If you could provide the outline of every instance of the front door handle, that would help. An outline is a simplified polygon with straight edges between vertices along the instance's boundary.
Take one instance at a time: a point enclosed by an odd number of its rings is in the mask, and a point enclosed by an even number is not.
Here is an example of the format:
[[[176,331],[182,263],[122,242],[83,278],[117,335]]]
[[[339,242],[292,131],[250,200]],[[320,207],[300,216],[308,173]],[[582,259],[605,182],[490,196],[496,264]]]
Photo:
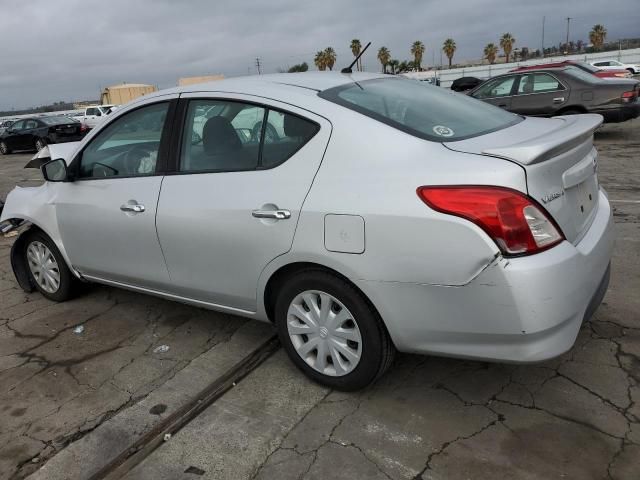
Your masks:
[[[554,104],[559,104],[564,102],[565,100],[565,98],[563,97],[557,97],[552,99]]]
[[[123,204],[120,208],[120,210],[124,212],[141,213],[145,211],[145,207],[144,205],[136,204]]]
[[[289,210],[279,209],[277,210],[256,210],[252,211],[252,216],[256,218],[263,218],[281,220],[288,219],[291,217],[291,213]]]

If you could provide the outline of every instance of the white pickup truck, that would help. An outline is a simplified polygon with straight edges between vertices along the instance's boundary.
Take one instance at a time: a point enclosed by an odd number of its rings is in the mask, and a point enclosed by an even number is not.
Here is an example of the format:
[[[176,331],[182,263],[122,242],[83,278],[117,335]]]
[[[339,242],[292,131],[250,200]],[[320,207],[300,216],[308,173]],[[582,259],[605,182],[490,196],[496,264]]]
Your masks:
[[[117,108],[115,105],[96,105],[94,106],[90,106],[86,108],[83,114],[77,115],[73,117],[75,119],[79,121],[83,124],[90,129],[95,127],[99,123],[108,115]]]

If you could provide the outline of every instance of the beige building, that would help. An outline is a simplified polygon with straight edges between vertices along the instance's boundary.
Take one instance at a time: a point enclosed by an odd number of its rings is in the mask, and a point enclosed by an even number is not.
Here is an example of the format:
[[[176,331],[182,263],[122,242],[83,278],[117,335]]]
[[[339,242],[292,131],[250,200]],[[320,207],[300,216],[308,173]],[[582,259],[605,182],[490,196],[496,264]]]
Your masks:
[[[223,80],[225,75],[219,74],[217,75],[200,76],[188,77],[183,77],[178,80],[178,86],[182,86],[195,84],[204,83],[221,80]]]
[[[154,92],[158,90],[157,86],[142,84],[130,84],[124,83],[122,84],[105,88],[102,92],[101,97],[101,103],[105,104],[122,105],[141,96]]]

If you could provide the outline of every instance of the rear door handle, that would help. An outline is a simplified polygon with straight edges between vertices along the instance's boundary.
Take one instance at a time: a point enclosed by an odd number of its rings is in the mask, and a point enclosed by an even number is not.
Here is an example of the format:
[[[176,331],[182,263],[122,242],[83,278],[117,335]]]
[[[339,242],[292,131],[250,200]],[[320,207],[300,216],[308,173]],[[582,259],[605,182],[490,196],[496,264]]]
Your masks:
[[[288,210],[280,209],[278,210],[256,210],[252,211],[252,216],[256,218],[263,218],[280,220],[289,219],[291,216],[291,212]]]
[[[566,100],[565,99],[564,97],[555,97],[557,98],[553,98],[553,103],[556,104],[562,103]]]
[[[145,211],[145,207],[144,205],[136,204],[125,204],[121,205],[120,210],[124,212],[141,213]]]

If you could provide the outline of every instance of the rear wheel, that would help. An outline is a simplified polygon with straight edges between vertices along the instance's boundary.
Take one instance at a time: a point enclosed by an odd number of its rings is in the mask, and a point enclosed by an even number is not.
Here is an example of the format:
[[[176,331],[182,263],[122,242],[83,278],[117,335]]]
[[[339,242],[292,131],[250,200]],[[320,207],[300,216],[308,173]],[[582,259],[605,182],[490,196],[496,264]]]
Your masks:
[[[6,155],[11,153],[11,151],[8,147],[6,143],[3,141],[4,142],[0,142],[0,152],[2,155]]]
[[[39,231],[29,233],[25,242],[24,253],[25,263],[28,268],[29,277],[32,283],[42,295],[51,300],[61,302],[72,298],[77,291],[79,282],[67,266],[64,259],[52,240],[46,235]]]
[[[44,148],[47,144],[45,140],[40,138],[38,138],[35,143],[35,147],[38,152]]]
[[[348,391],[360,389],[372,383],[388,369],[393,360],[395,349],[378,313],[362,294],[354,286],[342,279],[322,270],[307,270],[295,274],[284,283],[277,298],[275,312],[275,322],[281,342],[294,364],[312,379],[329,387]]]

